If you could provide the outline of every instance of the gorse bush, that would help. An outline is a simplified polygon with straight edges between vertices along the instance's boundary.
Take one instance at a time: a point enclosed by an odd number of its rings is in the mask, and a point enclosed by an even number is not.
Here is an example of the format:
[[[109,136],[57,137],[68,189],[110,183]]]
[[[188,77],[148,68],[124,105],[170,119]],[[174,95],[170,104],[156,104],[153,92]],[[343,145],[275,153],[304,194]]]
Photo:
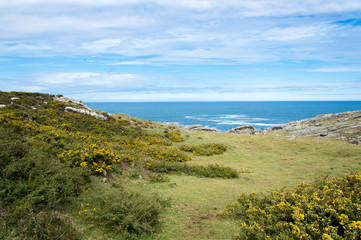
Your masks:
[[[181,146],[180,149],[184,151],[191,152],[195,155],[198,156],[205,156],[218,155],[224,153],[226,150],[226,146],[223,144],[211,143],[213,144],[201,144],[189,146],[185,145]]]
[[[33,149],[22,135],[15,133],[8,129],[4,129],[0,127],[0,206],[0,216],[2,232],[8,233],[7,238],[15,238],[20,237],[23,239],[29,238],[46,239],[63,239],[68,237],[71,239],[76,239],[77,234],[65,217],[61,217],[61,214],[55,213],[56,209],[60,209],[65,204],[69,203],[82,192],[82,186],[89,182],[88,174],[84,171],[71,169],[64,163],[42,151],[37,151]],[[58,226],[63,226],[64,228],[62,233]]]
[[[115,188],[110,186],[102,187],[104,188],[89,191],[84,194],[84,202],[80,204],[78,215],[82,217],[85,222],[92,222],[98,225],[106,228],[121,235],[126,239],[135,239],[140,236],[150,235],[152,233],[156,231],[159,226],[159,215],[164,207],[168,206],[169,202],[168,201],[164,201],[155,196],[150,196],[143,194],[134,192],[122,187]]]
[[[68,150],[57,156],[60,158],[60,159],[71,164],[72,165],[86,168],[93,173],[100,173],[104,170],[111,170],[113,164],[121,162],[121,157],[116,155],[109,149],[99,148],[96,144],[91,144],[90,146],[83,149],[75,150]],[[129,159],[132,157],[123,155],[125,158]]]
[[[231,216],[241,222],[240,231],[235,237],[235,239],[361,239],[361,173],[349,174],[339,178],[333,178],[327,177],[312,184],[308,184],[302,183],[293,189],[284,189],[266,194],[259,194],[253,193],[249,195],[242,193],[238,198],[238,203],[228,207],[219,215],[226,216]]]
[[[147,163],[147,169],[148,169],[154,172],[163,173],[178,173],[178,174],[182,173],[188,175],[203,177],[216,178],[237,178],[239,175],[237,171],[229,167],[222,166],[217,164],[208,164],[207,166],[197,165],[189,165],[184,163],[168,162],[157,162]]]
[[[165,135],[167,138],[174,142],[181,142],[185,140],[185,138],[180,135],[180,131],[179,130],[175,130],[173,131],[167,131]]]
[[[176,147],[170,146],[166,146],[162,144],[156,144],[155,140],[150,141],[150,140],[145,141],[145,140],[137,138],[133,139],[127,138],[121,140],[121,142],[125,147],[136,150],[141,153],[145,155],[147,155],[156,160],[159,160],[173,162],[183,162],[192,160],[188,155],[181,151]],[[166,144],[165,141],[164,144]]]
[[[76,200],[83,191],[89,188],[89,183],[101,180],[90,176],[103,170],[112,170],[120,165],[125,172],[127,165],[138,164],[141,159],[147,159],[151,156],[170,161],[184,161],[190,159],[187,154],[171,146],[171,141],[161,134],[138,130],[121,121],[117,121],[107,115],[108,120],[100,120],[90,116],[63,110],[67,106],[80,107],[67,103],[54,101],[52,96],[45,94],[8,93],[0,92],[0,104],[7,105],[0,108],[0,239],[75,239],[79,238],[79,231],[65,212],[74,207]],[[117,192],[118,197],[103,193],[103,205],[98,207],[104,211],[97,213],[97,219],[102,222],[99,226],[111,229],[119,227],[118,231],[131,236],[146,234],[155,231],[161,209],[159,198],[129,192]],[[127,139],[133,139],[136,144],[130,147],[120,143]],[[59,229],[63,227],[64,233]]]

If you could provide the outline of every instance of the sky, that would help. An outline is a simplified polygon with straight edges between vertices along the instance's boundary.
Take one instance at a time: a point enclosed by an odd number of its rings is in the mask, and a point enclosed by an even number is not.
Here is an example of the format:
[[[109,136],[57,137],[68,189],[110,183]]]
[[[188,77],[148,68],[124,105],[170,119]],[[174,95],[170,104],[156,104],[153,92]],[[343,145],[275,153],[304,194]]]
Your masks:
[[[276,101],[361,100],[361,0],[169,0],[0,0],[0,91],[22,91],[58,94],[88,102],[216,101]]]

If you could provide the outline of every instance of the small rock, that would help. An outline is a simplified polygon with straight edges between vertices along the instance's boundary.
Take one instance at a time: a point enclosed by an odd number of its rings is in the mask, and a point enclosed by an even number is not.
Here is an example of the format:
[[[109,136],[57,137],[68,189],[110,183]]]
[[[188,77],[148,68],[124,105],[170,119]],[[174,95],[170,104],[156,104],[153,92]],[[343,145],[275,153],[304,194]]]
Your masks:
[[[241,126],[231,129],[225,132],[228,133],[233,133],[240,134],[238,133],[251,134],[255,134],[256,130],[254,126],[250,125],[244,125],[246,126]],[[263,132],[261,131],[263,130],[257,129],[257,134],[259,134],[259,132]]]
[[[194,125],[186,126],[186,129],[191,130],[205,131],[218,132],[218,129],[216,128],[212,128],[208,126],[203,126],[205,127],[201,126],[203,125],[198,124]]]

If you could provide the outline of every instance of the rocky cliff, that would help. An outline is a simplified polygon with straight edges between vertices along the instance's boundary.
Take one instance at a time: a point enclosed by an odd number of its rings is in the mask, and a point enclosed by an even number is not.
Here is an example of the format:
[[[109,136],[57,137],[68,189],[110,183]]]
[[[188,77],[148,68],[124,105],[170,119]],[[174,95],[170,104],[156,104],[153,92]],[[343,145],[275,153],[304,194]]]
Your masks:
[[[315,117],[298,121],[294,121],[289,123],[268,128],[264,130],[264,133],[273,132],[283,132],[291,138],[300,137],[300,136],[307,137],[314,137],[327,138],[346,141],[357,145],[361,145],[361,110],[356,111],[352,111],[340,113],[332,114],[327,114],[319,115]]]

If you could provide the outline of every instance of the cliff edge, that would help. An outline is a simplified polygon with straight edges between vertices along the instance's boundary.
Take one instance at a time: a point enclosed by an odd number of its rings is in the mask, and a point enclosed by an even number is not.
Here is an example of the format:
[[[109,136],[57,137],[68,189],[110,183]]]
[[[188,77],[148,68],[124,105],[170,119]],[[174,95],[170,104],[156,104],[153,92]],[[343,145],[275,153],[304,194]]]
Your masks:
[[[350,111],[341,113],[331,114],[324,114],[311,118],[290,122],[286,124],[276,126],[264,129],[264,133],[275,132],[281,132],[285,133],[288,137],[293,138],[302,136],[305,137],[314,137],[327,138],[346,141],[357,145],[361,145],[361,110],[356,111]]]

